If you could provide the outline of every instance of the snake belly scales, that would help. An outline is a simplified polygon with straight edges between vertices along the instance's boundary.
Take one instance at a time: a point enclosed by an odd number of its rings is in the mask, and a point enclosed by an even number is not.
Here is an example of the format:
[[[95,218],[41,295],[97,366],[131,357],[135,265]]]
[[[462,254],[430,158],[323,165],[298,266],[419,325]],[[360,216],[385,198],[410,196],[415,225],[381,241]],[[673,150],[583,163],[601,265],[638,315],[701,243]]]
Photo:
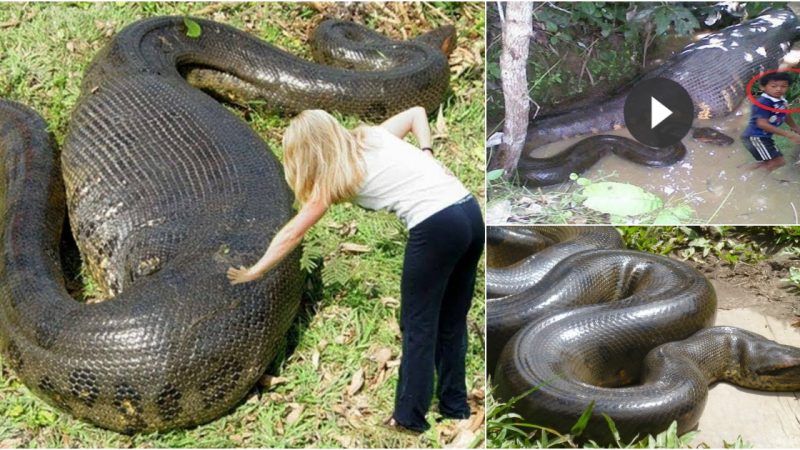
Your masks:
[[[341,66],[335,67],[305,61],[227,25],[199,19],[200,37],[188,37],[188,26],[182,17],[157,17],[136,22],[120,31],[92,62],[86,73],[59,160],[43,119],[25,105],[0,100],[0,148],[2,152],[2,258],[0,262],[0,346],[5,359],[31,391],[61,409],[104,428],[129,433],[184,427],[210,421],[235,406],[249,391],[276,353],[298,310],[303,283],[297,251],[261,280],[232,287],[224,276],[227,267],[255,262],[277,229],[292,216],[293,197],[285,182],[279,161],[250,127],[197,87],[216,90],[219,96],[243,101],[258,98],[276,111],[289,112],[318,108],[378,119],[419,104],[429,112],[437,109],[450,83],[446,50],[454,44],[454,28],[446,25],[410,41],[396,42],[356,24],[325,20],[315,33],[316,54]],[[83,304],[68,296],[58,248],[66,213],[85,266],[109,300],[98,304]]]
[[[736,110],[745,97],[746,86],[751,78],[764,71],[777,68],[780,61],[800,33],[800,22],[790,10],[774,10],[766,14],[711,34],[689,45],[658,68],[645,75],[644,79],[659,77],[676,81],[687,91],[694,102],[696,118],[702,120],[723,117]],[[569,180],[570,173],[582,173],[607,154],[613,153],[635,163],[653,167],[668,166],[682,159],[687,150],[681,143],[661,149],[650,148],[624,137],[609,135],[591,136],[550,157],[532,157],[530,153],[545,144],[580,135],[604,132],[625,126],[623,110],[627,92],[597,104],[534,120],[527,132],[524,150],[517,167],[517,181],[522,185],[533,187],[557,184]],[[718,145],[728,145],[733,142],[724,135],[712,141]]]
[[[696,426],[705,404],[709,384],[722,380],[753,389],[777,391],[800,391],[800,348],[782,345],[738,328],[712,327],[716,311],[716,295],[710,283],[689,264],[658,255],[623,249],[622,239],[616,229],[604,227],[489,227],[487,234],[488,260],[487,279],[487,316],[487,371],[494,376],[495,393],[502,402],[520,396],[513,408],[527,421],[568,433],[584,411],[594,402],[591,418],[581,438],[613,443],[612,435],[602,413],[612,418],[624,440],[662,432],[675,420],[680,434]]]

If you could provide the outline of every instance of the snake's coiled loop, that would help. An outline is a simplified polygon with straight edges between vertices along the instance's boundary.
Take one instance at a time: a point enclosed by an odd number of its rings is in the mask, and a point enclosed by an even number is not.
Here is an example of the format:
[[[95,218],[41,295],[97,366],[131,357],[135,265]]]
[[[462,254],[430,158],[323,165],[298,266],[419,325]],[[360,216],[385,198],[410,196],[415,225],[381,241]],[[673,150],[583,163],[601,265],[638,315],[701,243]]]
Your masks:
[[[292,215],[293,196],[285,182],[280,162],[246,123],[198,88],[242,102],[257,99],[269,110],[294,112],[314,108],[379,118],[415,105],[435,110],[444,97],[450,78],[446,55],[431,36],[454,39],[453,28],[407,44],[377,37],[358,27],[346,26],[352,38],[364,35],[371,38],[347,44],[351,52],[365,51],[365,60],[379,54],[391,60],[368,72],[310,63],[222,23],[193,19],[200,27],[200,36],[189,36],[182,16],[144,19],[125,28],[94,58],[83,83],[59,162],[44,121],[22,104],[0,101],[0,192],[2,192],[2,259],[0,259],[0,350],[18,376],[35,393],[65,411],[103,427],[127,433],[185,427],[215,419],[241,401],[279,351],[298,309],[303,280],[297,251],[257,282],[232,286],[225,277],[227,267],[252,264],[263,252],[264,246]],[[59,249],[65,212],[69,210],[70,228],[86,266],[99,291],[111,300],[91,305],[72,300],[65,288]]]
[[[564,245],[556,242],[535,256],[541,260],[525,269],[538,280],[516,293],[487,302],[487,334],[490,365],[496,396],[505,401],[521,396],[513,408],[528,421],[567,433],[593,401],[594,411],[582,437],[611,443],[612,437],[602,413],[611,416],[624,439],[658,433],[676,419],[681,434],[695,426],[704,407],[708,384],[722,380],[762,390],[800,390],[800,349],[779,344],[752,333],[729,327],[711,327],[716,313],[716,297],[710,282],[687,263],[652,254],[618,249],[581,249],[548,262],[545,251]],[[574,230],[568,247],[585,235],[590,244],[597,228]],[[551,266],[542,276],[537,273],[537,263]],[[503,252],[505,247],[490,245],[486,252]],[[535,234],[533,226],[524,233]]]

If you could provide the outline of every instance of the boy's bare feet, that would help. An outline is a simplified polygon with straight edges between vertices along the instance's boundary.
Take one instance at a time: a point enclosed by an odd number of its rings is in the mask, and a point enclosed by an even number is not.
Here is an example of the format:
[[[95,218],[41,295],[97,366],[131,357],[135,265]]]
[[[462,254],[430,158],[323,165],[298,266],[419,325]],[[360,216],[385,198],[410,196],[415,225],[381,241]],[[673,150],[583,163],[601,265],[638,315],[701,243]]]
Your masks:
[[[765,165],[763,166],[766,168],[768,172],[771,172],[785,165],[785,160],[783,156],[779,156],[779,157],[766,161]]]

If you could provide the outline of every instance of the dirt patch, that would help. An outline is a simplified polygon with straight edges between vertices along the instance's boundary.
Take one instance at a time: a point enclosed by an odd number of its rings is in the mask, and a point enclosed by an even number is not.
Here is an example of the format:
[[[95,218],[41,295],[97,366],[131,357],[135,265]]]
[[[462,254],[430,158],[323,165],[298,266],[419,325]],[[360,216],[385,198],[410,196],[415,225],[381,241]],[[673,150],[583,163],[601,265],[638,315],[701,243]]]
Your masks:
[[[718,302],[718,309],[727,310],[739,308],[751,308],[784,321],[800,324],[800,291],[785,280],[789,275],[789,267],[800,267],[800,258],[794,255],[785,253],[778,253],[765,260],[755,263],[739,263],[732,265],[714,255],[710,255],[702,261],[687,261],[704,274],[711,282],[717,292]]]

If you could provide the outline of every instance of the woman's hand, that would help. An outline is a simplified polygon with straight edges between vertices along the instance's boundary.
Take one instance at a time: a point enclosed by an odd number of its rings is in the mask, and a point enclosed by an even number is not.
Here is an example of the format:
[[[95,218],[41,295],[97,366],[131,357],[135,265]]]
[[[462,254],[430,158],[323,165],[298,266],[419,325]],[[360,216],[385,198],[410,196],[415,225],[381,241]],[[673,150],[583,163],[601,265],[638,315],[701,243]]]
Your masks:
[[[244,266],[237,267],[239,268],[230,267],[227,272],[227,277],[232,285],[248,282],[258,279],[260,276],[252,272]]]
[[[229,268],[226,274],[232,285],[252,281],[258,279],[278,265],[286,256],[298,246],[304,235],[314,224],[318,222],[327,210],[329,206],[326,202],[311,198],[300,210],[274,237],[265,253],[254,265],[249,268],[242,266],[238,268]]]

